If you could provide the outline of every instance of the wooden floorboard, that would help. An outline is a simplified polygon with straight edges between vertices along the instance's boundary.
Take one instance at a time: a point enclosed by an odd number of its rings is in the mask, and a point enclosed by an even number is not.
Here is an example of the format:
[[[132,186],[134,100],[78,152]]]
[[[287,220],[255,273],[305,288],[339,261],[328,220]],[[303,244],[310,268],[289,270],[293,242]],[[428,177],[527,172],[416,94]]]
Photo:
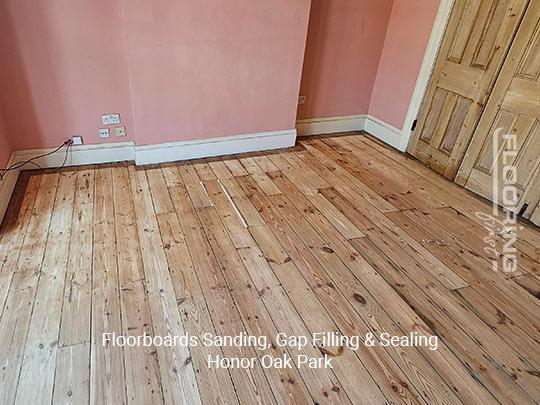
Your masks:
[[[229,404],[484,403],[539,403],[540,397],[540,231],[529,223],[519,222],[515,273],[493,272],[493,263],[502,263],[502,238],[495,234],[494,249],[485,249],[489,230],[484,219],[493,212],[489,203],[432,172],[417,161],[364,134],[305,139],[292,149],[142,167],[127,163],[22,173],[0,231],[0,404],[42,404],[150,404]],[[277,334],[312,337],[321,332],[362,337],[358,351],[336,341],[300,348],[278,345]],[[199,344],[121,346],[104,339],[104,333],[134,337],[193,337]],[[241,334],[268,337],[269,346],[203,346],[204,336],[235,336]],[[380,335],[439,337],[436,351],[426,346],[382,346]],[[254,367],[229,369],[208,367],[209,358],[250,358]],[[297,356],[331,359],[333,368],[309,368],[299,362]],[[295,359],[288,368],[262,367],[268,357]],[[376,336],[375,345],[363,344],[366,335]]]

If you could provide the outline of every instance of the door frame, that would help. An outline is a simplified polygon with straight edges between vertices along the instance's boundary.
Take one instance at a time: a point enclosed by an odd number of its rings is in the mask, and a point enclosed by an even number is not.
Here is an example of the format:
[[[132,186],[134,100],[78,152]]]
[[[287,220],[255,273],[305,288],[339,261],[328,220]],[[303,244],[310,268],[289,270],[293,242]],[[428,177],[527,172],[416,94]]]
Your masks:
[[[402,131],[401,136],[401,141],[398,149],[403,152],[407,151],[410,143],[413,132],[412,127],[420,112],[438,56],[445,34],[448,23],[452,12],[453,6],[456,0],[440,0],[440,4],[423,60],[420,71],[410,103]]]

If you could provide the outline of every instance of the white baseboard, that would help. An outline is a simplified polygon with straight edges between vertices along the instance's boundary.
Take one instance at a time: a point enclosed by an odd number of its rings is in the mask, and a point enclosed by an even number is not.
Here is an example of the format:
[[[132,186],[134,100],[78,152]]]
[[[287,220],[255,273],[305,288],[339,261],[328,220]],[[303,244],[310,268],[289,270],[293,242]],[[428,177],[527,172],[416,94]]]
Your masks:
[[[133,142],[114,143],[91,145],[72,146],[67,156],[65,166],[74,166],[131,161],[138,165],[160,163],[194,159],[268,150],[291,147],[296,144],[296,129],[291,130],[259,133],[234,136],[175,142],[159,144],[138,146]],[[56,153],[34,160],[43,168],[53,168],[61,166],[66,157],[64,148]],[[55,149],[36,149],[32,150],[13,151],[11,161],[16,162],[24,161],[39,155],[45,154]],[[27,170],[36,169],[35,165],[27,165],[20,170]]]
[[[133,142],[125,142],[121,143],[115,143],[88,145],[72,146],[67,156],[66,162],[65,166],[79,166],[83,165],[108,163],[134,160],[134,148],[135,146]],[[44,168],[51,168],[60,167],[66,157],[65,148],[53,154],[34,161]],[[42,155],[54,151],[54,149],[41,149],[14,151],[11,158],[15,162],[19,162],[27,160],[39,155]],[[36,166],[29,164],[20,169],[27,170],[36,169]]]
[[[296,128],[299,136],[305,136],[325,134],[358,131],[363,129],[365,125],[366,115],[357,115],[353,116],[331,117],[328,118],[312,119],[301,120],[297,121]]]
[[[370,134],[384,142],[389,145],[403,152],[406,149],[402,149],[402,130],[396,128],[387,123],[380,120],[376,118],[371,116],[367,116],[365,122],[364,131]]]
[[[8,206],[19,175],[19,170],[15,170],[6,173],[2,180],[0,180],[0,224],[2,221],[5,213]],[[11,159],[8,161],[7,166],[9,167],[14,161],[12,155]]]
[[[305,136],[325,134],[345,132],[361,131],[365,131],[400,151],[404,151],[402,144],[402,130],[396,128],[370,115],[358,115],[354,116],[334,117],[328,118],[301,120],[297,122],[297,131],[300,136]]]
[[[135,163],[139,165],[178,161],[242,153],[277,149],[295,146],[297,134],[295,129],[270,132],[224,137],[194,140],[142,146],[136,146],[135,151]]]

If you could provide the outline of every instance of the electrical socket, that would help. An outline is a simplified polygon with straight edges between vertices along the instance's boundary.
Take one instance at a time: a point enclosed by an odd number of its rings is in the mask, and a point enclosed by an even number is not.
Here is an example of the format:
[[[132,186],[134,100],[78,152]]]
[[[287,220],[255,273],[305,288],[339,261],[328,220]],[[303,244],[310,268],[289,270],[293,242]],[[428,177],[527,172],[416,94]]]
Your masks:
[[[109,138],[110,136],[110,132],[109,128],[100,128],[99,131],[99,137],[102,138]]]
[[[123,137],[127,135],[126,131],[126,127],[124,126],[120,126],[122,127],[115,127],[115,136],[118,137]]]
[[[78,135],[72,137],[72,145],[81,145],[83,144],[83,140],[82,136]]]
[[[103,125],[111,125],[120,124],[121,122],[120,114],[116,113],[112,113],[110,114],[104,114],[101,116]]]
[[[306,101],[306,96],[300,95],[302,96],[299,96],[298,100],[298,104],[300,105],[304,105]]]

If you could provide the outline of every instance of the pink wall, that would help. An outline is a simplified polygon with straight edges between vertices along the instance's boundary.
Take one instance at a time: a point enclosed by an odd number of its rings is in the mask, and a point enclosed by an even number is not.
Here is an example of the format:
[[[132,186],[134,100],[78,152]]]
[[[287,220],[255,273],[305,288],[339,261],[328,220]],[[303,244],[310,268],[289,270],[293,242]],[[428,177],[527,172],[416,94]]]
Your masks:
[[[392,8],[393,0],[313,0],[300,95],[306,95],[306,103],[298,107],[298,118],[303,119],[364,114],[368,112],[370,100]]]
[[[128,48],[133,89],[137,143],[141,144],[288,129],[295,128],[296,106],[306,37],[310,0],[207,0],[203,2],[190,0],[125,0]]]
[[[7,127],[14,136],[13,142],[16,149],[55,146],[77,134],[83,135],[86,143],[97,143],[102,141],[98,136],[101,113],[120,112],[131,138],[110,138],[110,142],[133,139],[133,122],[123,30],[121,6],[119,0],[58,0],[52,1],[30,0],[7,0],[0,3],[0,54],[3,58],[0,70],[2,81],[0,96],[0,105],[4,112]]]
[[[380,63],[369,110],[369,114],[399,129],[403,127],[407,112],[427,46],[440,1],[436,0],[395,0],[384,47]]]
[[[5,126],[4,119],[2,114],[0,111],[0,170],[6,167],[12,151],[13,149],[11,143],[7,130]]]
[[[86,143],[101,143],[98,133],[101,113],[119,112],[128,131],[128,138],[111,137],[107,142],[130,140],[145,144],[294,128],[311,0],[208,0],[201,2],[190,0],[24,0],[5,0],[0,3],[0,106],[11,145],[17,149],[51,147],[76,134],[83,135]],[[402,126],[438,4],[438,0],[314,0],[301,93],[307,96],[307,103],[298,110],[300,119],[369,113],[398,127]]]
[[[98,133],[101,113],[120,112],[128,132],[128,138],[109,138],[109,142],[132,140],[144,144],[294,128],[309,10],[310,0],[274,0],[270,1],[238,0],[206,0],[202,2],[190,0],[23,0],[0,1],[0,44],[1,66],[0,103],[16,149],[56,146],[77,133],[83,135],[86,143],[101,143]]]

